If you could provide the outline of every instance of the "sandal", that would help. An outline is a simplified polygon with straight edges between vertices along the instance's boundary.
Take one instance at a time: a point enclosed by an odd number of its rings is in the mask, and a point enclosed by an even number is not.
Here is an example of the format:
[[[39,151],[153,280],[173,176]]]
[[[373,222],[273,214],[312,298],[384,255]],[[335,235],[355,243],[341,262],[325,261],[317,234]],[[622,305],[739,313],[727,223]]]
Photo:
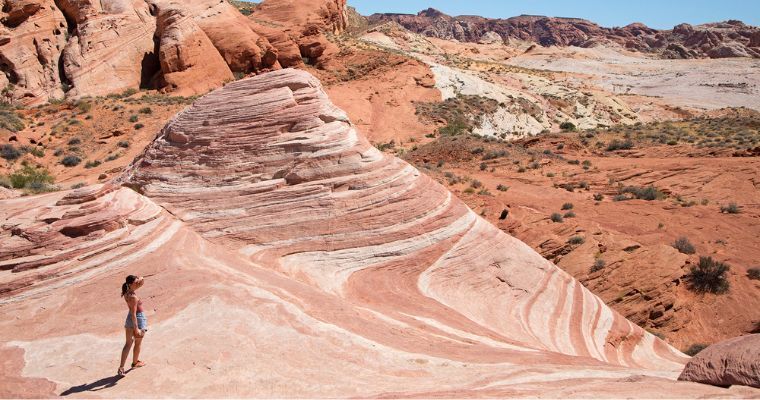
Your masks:
[[[137,362],[134,362],[131,364],[132,368],[137,368],[142,367],[146,365],[143,361],[138,360]]]
[[[120,376],[125,376],[125,372],[123,367],[119,367],[118,372],[117,370],[117,375]]]

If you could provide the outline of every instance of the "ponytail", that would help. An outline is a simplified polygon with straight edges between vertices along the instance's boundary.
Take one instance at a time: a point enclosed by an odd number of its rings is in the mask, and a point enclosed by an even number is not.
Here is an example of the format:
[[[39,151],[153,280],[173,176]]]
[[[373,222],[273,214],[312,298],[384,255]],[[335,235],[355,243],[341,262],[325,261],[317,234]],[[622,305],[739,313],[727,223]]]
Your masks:
[[[123,297],[128,293],[129,289],[129,285],[133,283],[137,280],[137,276],[132,275],[128,275],[125,280],[125,281],[122,285],[122,289],[121,296]]]

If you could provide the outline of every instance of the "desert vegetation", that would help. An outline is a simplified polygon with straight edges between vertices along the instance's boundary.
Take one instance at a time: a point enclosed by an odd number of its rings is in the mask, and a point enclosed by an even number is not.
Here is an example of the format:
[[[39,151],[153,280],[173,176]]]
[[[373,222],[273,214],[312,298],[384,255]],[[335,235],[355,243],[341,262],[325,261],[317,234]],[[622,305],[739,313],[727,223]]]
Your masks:
[[[688,287],[692,290],[699,293],[705,293],[722,294],[728,292],[730,286],[726,275],[731,268],[727,264],[715,260],[711,257],[700,257],[697,265],[691,267],[690,271],[686,276],[688,283]]]

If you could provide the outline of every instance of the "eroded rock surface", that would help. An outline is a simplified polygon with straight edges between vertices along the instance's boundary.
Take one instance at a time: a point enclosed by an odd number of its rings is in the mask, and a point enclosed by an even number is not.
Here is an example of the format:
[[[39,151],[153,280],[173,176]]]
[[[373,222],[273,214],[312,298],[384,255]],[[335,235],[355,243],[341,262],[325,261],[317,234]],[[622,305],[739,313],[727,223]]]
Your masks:
[[[534,42],[546,47],[559,46],[593,47],[605,43],[615,43],[628,50],[659,54],[664,58],[714,58],[745,57],[760,58],[757,36],[760,29],[746,25],[739,21],[732,21],[694,26],[687,24],[678,25],[671,30],[656,30],[639,23],[632,24],[618,28],[605,28],[584,19],[535,16],[521,16],[504,19],[492,19],[475,16],[450,16],[431,8],[415,14],[375,14],[369,17],[370,22],[394,21],[414,32],[442,39],[454,39],[466,42],[488,42],[518,40]]]
[[[697,382],[718,386],[744,385],[760,388],[760,334],[754,334],[730,339],[713,345],[702,351],[689,361],[678,380]]]
[[[105,387],[97,392],[102,397],[187,396],[216,397],[413,397],[534,396],[571,397],[750,396],[758,393],[748,388],[722,389],[674,381],[687,358],[660,340],[618,315],[571,277],[526,246],[477,216],[450,192],[405,162],[377,151],[327,98],[318,81],[306,72],[285,69],[232,83],[202,98],[175,117],[119,180],[131,188],[109,185],[2,202],[0,301],[0,332],[4,362],[0,386],[8,396],[69,394],[102,377],[103,371],[117,366],[125,307],[117,292],[126,274],[152,274],[141,292],[152,328],[142,350],[149,366],[129,373],[130,384]]]
[[[112,0],[95,2],[82,0],[8,0],[0,15],[0,67],[4,73],[0,78],[0,87],[6,100],[31,105],[65,97],[99,96],[142,88],[160,89],[183,95],[202,94],[233,78],[232,73],[248,74],[301,65],[303,56],[315,63],[330,46],[322,31],[341,32],[346,25],[345,1],[316,0],[303,4],[282,0],[269,0],[262,4],[264,24],[245,17],[227,1],[203,0],[176,1],[172,0]]]

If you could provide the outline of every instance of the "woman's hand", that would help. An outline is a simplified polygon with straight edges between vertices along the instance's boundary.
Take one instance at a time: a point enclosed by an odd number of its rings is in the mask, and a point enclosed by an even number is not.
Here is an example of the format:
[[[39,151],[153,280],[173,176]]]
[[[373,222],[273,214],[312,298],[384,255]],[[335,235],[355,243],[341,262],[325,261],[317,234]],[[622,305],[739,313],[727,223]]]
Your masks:
[[[134,328],[134,336],[139,338],[143,337],[143,331],[138,328]]]

